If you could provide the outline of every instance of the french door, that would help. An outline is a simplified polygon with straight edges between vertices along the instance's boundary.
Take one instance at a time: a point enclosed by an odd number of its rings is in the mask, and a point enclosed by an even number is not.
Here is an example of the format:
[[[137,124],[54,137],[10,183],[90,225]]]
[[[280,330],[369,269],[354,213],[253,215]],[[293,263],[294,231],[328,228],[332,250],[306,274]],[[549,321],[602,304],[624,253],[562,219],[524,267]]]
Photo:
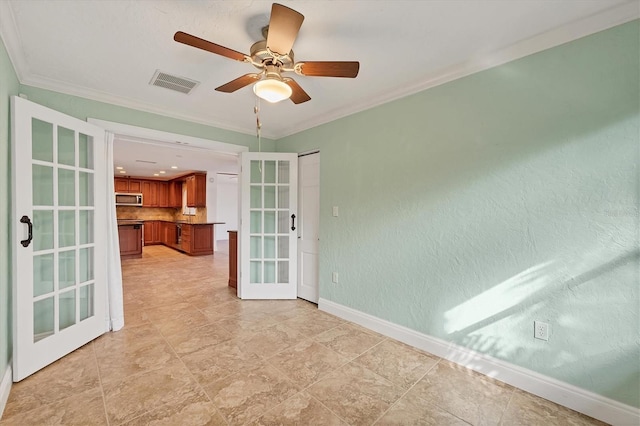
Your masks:
[[[239,234],[240,252],[240,278],[238,284],[238,296],[243,299],[295,299],[297,295],[297,217],[297,153],[266,153],[244,152],[241,155],[240,212],[241,220]]]
[[[106,279],[105,226],[106,198],[104,194],[106,171],[103,159],[104,130],[90,124],[18,97],[11,97],[12,126],[12,186],[13,320],[13,380],[19,381],[95,338],[105,332]]]
[[[298,297],[317,304],[319,299],[319,273],[318,264],[319,242],[319,216],[320,194],[319,190],[320,180],[320,152],[301,156],[298,161],[299,185],[298,190],[299,224],[297,228],[298,236],[298,280],[297,287]]]

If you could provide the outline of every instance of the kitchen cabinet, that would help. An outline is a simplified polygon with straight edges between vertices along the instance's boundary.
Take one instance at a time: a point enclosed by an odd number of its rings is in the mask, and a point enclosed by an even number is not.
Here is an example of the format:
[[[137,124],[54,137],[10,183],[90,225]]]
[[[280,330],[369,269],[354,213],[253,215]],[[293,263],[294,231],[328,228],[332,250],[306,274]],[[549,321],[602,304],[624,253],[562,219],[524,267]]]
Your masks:
[[[169,207],[168,194],[168,182],[158,182],[158,192],[157,190],[158,196],[157,198],[158,202],[158,207]]]
[[[175,247],[177,244],[177,227],[175,223],[171,222],[162,222],[162,244],[171,247]]]
[[[230,287],[237,288],[237,231],[235,230],[228,231],[229,235],[229,277],[228,286]]]
[[[142,180],[136,179],[130,179],[129,182],[129,192],[132,193],[142,193]]]
[[[143,207],[182,208],[182,180],[168,181],[162,181],[124,178],[116,177],[114,180],[114,188],[116,193],[141,193],[143,196]],[[202,207],[206,206],[206,174],[200,177],[192,179],[192,204]]]
[[[122,259],[134,258],[138,258],[142,256],[142,224],[127,224],[125,225],[118,225],[118,229],[120,249],[120,255]]]
[[[142,180],[136,179],[115,177],[114,180],[114,189],[116,193],[142,193]]]
[[[114,178],[114,182],[115,192],[118,193],[127,193],[129,190],[129,184],[128,179],[124,178]]]
[[[189,225],[182,224],[181,229],[181,244],[180,249],[185,252],[189,253],[191,248],[191,226]]]
[[[161,227],[162,221],[144,221],[144,246],[149,245],[160,244],[162,243],[161,236]]]
[[[182,208],[182,181],[169,181],[168,184],[168,207],[177,208]]]
[[[158,207],[158,181],[143,180],[142,183],[143,207]]]
[[[206,255],[213,254],[213,224],[181,224],[181,242],[180,249],[190,255]]]
[[[187,192],[187,207],[206,207],[206,174],[202,173],[194,173],[196,174],[190,175],[186,178]]]

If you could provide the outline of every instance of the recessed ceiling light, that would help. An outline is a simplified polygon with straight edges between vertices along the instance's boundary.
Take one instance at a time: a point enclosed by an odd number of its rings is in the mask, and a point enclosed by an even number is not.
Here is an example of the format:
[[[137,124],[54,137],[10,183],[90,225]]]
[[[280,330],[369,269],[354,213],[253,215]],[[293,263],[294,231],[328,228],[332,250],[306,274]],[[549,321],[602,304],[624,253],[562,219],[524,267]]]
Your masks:
[[[124,174],[126,174],[126,171],[122,170],[120,170],[119,173]]]
[[[123,170],[123,167],[119,166],[117,166],[116,169],[119,170]]]
[[[157,174],[153,174],[153,176],[159,176],[159,174],[155,173]]]
[[[171,166],[172,169],[176,169],[179,167],[175,166]]]
[[[164,174],[167,172],[163,171],[159,171],[160,174]]]

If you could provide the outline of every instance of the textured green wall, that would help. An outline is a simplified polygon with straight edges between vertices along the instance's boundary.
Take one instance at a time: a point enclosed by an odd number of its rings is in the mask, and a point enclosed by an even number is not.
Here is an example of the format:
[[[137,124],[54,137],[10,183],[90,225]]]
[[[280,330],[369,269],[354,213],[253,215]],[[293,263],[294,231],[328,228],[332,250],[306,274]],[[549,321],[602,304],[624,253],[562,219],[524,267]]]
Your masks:
[[[80,119],[85,120],[89,117],[104,120],[196,137],[250,147],[250,151],[258,151],[257,136],[244,134],[181,120],[92,100],[24,85],[20,85],[20,92],[26,94],[29,100]],[[275,141],[263,138],[261,147],[262,151],[275,151]]]
[[[4,375],[11,358],[12,347],[11,342],[11,270],[10,239],[9,217],[11,210],[11,195],[10,186],[11,182],[10,163],[10,96],[18,94],[19,84],[16,74],[7,54],[6,49],[1,39],[0,42],[0,380]]]
[[[185,121],[78,97],[19,84],[15,71],[8,57],[4,43],[0,40],[0,251],[0,380],[4,373],[11,357],[11,269],[9,217],[11,203],[10,194],[11,177],[10,142],[10,96],[24,93],[32,101],[83,120],[89,117],[175,133],[246,146],[252,151],[257,151],[258,146],[256,137],[200,124]],[[262,151],[274,151],[276,142],[269,139],[262,139]]]
[[[303,152],[317,147],[321,150],[320,297],[513,363],[640,408],[639,227],[639,21],[635,21],[276,141],[278,151]],[[548,342],[533,339],[533,320],[550,322],[553,334]],[[331,271],[340,272],[340,284],[331,284]],[[331,216],[331,205],[340,207],[340,217]]]

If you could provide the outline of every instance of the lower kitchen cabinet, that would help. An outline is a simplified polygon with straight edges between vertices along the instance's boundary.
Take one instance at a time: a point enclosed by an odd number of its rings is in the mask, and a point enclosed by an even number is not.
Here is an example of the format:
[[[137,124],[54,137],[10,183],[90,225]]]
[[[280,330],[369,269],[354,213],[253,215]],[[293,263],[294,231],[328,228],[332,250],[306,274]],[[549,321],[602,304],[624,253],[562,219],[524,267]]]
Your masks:
[[[161,234],[162,221],[144,221],[144,245],[149,245],[160,244],[162,243]]]
[[[188,224],[163,221],[146,220],[144,223],[144,238],[138,238],[139,242],[143,240],[145,246],[161,244],[193,256],[214,254],[213,245],[214,241],[213,228],[213,224]],[[180,232],[177,231],[180,226]],[[138,232],[142,231],[138,228]]]
[[[181,250],[191,255],[204,255],[213,254],[213,224],[181,224]]]
[[[229,277],[228,286],[235,288],[237,288],[237,238],[237,231],[235,230],[228,231],[229,237]]]
[[[142,256],[142,224],[131,224],[129,225],[118,225],[118,229],[120,250],[120,255],[122,259],[133,258],[137,258]]]

